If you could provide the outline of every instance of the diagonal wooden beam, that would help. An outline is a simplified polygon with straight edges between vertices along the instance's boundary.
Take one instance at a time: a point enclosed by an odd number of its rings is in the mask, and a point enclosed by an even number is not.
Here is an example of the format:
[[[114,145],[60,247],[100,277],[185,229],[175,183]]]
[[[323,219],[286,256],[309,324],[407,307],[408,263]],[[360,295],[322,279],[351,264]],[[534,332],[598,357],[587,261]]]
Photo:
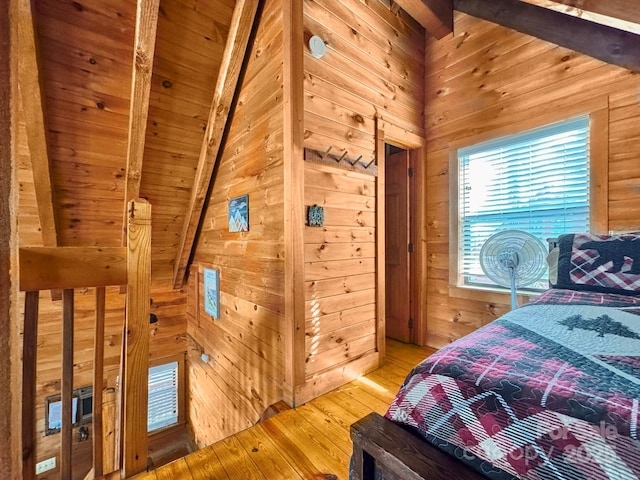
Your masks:
[[[128,145],[126,166],[122,245],[126,244],[127,208],[128,202],[139,197],[141,181],[149,103],[158,18],[160,0],[138,0],[137,7],[130,106],[129,111]]]
[[[58,236],[54,206],[54,196],[51,176],[49,152],[47,120],[43,93],[44,91],[41,72],[38,60],[38,41],[33,12],[32,0],[19,0],[18,5],[18,77],[25,120],[27,137],[31,161],[43,242],[45,246],[58,246]]]
[[[218,76],[195,177],[189,206],[186,215],[181,238],[174,265],[174,288],[180,288],[183,283],[189,260],[211,182],[214,169],[218,160],[225,129],[230,118],[230,113],[253,29],[260,0],[238,0],[235,6]]]
[[[461,12],[496,23],[515,30],[596,58],[600,60],[632,70],[640,72],[640,35],[620,30],[517,0],[454,0],[454,8]]]
[[[453,32],[453,0],[395,0],[396,3],[426,29],[435,38],[440,39]]]
[[[640,8],[629,8],[628,4],[628,0],[610,0],[606,2],[599,0],[520,0],[527,3],[539,6],[592,21],[615,28],[638,34],[640,33]]]

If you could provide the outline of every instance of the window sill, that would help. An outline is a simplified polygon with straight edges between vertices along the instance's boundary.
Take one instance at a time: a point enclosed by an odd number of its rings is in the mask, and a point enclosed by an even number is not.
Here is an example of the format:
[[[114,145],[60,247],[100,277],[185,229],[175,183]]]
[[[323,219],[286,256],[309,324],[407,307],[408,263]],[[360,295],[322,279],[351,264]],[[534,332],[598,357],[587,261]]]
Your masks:
[[[449,285],[449,296],[451,297],[477,301],[506,304],[510,304],[510,293],[508,290],[498,287],[462,286]],[[518,305],[523,305],[543,292],[523,289],[517,291],[517,301]]]

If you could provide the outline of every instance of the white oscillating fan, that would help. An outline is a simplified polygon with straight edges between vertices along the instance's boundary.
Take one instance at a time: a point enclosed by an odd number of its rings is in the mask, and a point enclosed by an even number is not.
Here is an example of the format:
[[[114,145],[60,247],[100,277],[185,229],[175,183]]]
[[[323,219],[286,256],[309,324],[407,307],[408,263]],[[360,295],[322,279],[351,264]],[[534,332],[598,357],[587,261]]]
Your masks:
[[[517,288],[529,285],[540,279],[545,272],[547,250],[542,242],[538,238],[527,232],[516,230],[505,230],[492,235],[483,245],[480,251],[480,264],[484,274],[497,284],[511,289],[511,303],[512,309],[517,309],[516,294]]]

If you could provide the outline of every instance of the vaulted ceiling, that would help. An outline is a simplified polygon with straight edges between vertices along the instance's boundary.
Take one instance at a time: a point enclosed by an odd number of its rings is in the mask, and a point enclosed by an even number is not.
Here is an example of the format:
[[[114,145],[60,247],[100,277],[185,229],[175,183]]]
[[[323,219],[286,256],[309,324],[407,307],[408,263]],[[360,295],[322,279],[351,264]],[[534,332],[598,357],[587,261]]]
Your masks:
[[[173,282],[175,261],[189,255],[190,241],[183,248],[188,212],[193,211],[194,183],[201,191],[204,184],[196,176],[221,64],[226,75],[224,52],[230,30],[250,28],[252,18],[249,13],[232,25],[236,0],[161,0],[141,2],[140,10],[132,0],[34,0],[20,0],[19,49],[21,104],[19,132],[21,201],[20,214],[20,240],[23,245],[114,246],[122,244],[125,201],[138,196],[148,199],[153,206],[152,263],[154,282]],[[630,32],[635,41],[640,30],[640,1],[610,0],[606,2],[594,0],[502,0],[502,11],[517,17],[518,8],[541,6],[548,11]],[[450,33],[453,8],[472,10],[496,3],[486,0],[366,0],[385,3],[391,8],[403,7],[437,37]],[[506,21],[494,8],[492,21]],[[570,38],[574,31],[561,31],[561,35]],[[196,225],[200,212],[194,212]]]

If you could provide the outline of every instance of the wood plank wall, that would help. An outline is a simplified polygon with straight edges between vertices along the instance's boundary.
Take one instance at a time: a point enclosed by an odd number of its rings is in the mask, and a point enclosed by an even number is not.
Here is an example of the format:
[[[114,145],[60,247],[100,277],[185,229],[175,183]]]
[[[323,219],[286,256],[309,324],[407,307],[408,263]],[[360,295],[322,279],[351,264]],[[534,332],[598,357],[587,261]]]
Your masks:
[[[427,327],[425,343],[433,347],[440,347],[495,319],[509,309],[507,296],[478,294],[468,298],[452,295],[449,289],[449,145],[464,139],[501,129],[508,134],[509,126],[538,118],[543,122],[559,121],[564,113],[575,111],[577,105],[602,96],[609,106],[609,179],[608,226],[610,230],[631,230],[640,228],[640,161],[640,76],[623,69],[511,30],[464,14],[456,13],[454,33],[439,41],[429,40],[426,51],[427,159]]]
[[[375,120],[376,116],[400,128],[424,137],[424,95],[423,88],[425,31],[401,9],[395,13],[378,1],[363,2],[356,0],[304,0],[305,39],[315,34],[323,39],[327,48],[324,58],[316,59],[305,48],[305,147],[323,152],[332,147],[331,153],[340,156],[346,152],[348,160],[361,156],[366,163],[375,156]]]
[[[189,298],[188,345],[188,418],[198,446],[207,445],[256,423],[267,408],[282,398],[282,387],[285,381],[284,362],[284,238],[283,169],[283,129],[282,0],[266,0],[254,42],[250,47],[249,59],[225,147],[220,160],[196,248],[188,283],[191,294]],[[202,277],[194,272],[203,267],[220,268],[220,320],[215,320],[204,311],[201,292],[196,300],[195,291],[203,292]],[[249,232],[229,233],[228,228],[228,199],[249,194]],[[200,357],[205,352],[210,358],[206,364]]]
[[[305,147],[322,153],[331,148],[330,153],[338,157],[345,155],[343,167],[362,156],[361,162],[366,165],[376,157],[376,117],[402,131],[424,136],[423,56],[425,40],[424,30],[402,10],[392,11],[381,2],[304,0],[305,39],[315,34],[323,39],[327,47],[325,56],[317,60],[305,47],[304,70]],[[305,206],[318,204],[325,208],[325,227],[305,227],[306,368],[307,383],[297,392],[296,402],[304,402],[377,365],[376,344],[376,176],[305,162]]]
[[[376,213],[376,185],[374,176],[362,173],[348,172],[335,168],[307,163],[305,171],[305,204],[324,206],[324,227],[305,227],[306,375],[310,377],[330,369],[339,368],[344,364],[375,350],[376,346]]]

